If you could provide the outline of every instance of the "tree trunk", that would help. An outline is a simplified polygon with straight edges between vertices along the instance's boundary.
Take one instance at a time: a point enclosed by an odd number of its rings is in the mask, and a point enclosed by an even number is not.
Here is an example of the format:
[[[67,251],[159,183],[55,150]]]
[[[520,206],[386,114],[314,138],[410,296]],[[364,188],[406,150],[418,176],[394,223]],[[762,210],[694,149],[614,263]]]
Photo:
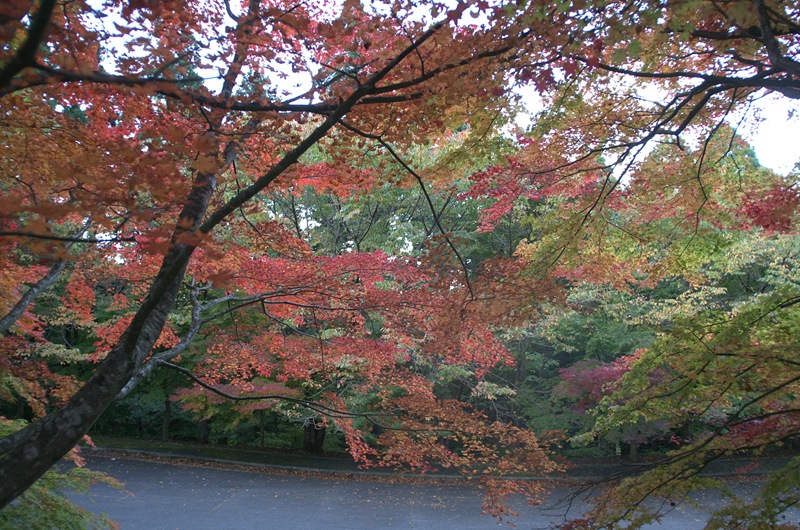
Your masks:
[[[17,398],[17,411],[15,417],[17,419],[28,419],[30,415],[29,414],[29,408],[25,400],[21,398]]]
[[[0,440],[0,509],[21,494],[77,444],[115,398],[150,351],[158,338],[174,305],[189,259],[196,247],[179,242],[181,237],[194,231],[202,218],[216,184],[216,178],[209,174],[199,174],[179,217],[170,247],[144,301],[118,342],[110,351],[81,389],[59,410]]]
[[[82,388],[59,410],[0,440],[0,508],[25,491],[28,487],[78,443],[86,432],[113,401],[136,367],[150,350],[160,334],[179,287],[185,266],[180,266],[166,281],[156,281],[150,295],[119,342],[109,353]]]
[[[639,444],[636,442],[630,442],[629,456],[630,460],[635,461],[638,459],[638,450]]]
[[[266,413],[262,410],[258,410],[257,412],[259,420],[259,447],[264,450],[265,444],[266,417]]]
[[[204,419],[202,419],[199,424],[198,437],[198,442],[201,444],[209,444],[209,437],[210,431],[208,421]]]
[[[320,454],[323,450],[323,444],[327,428],[312,421],[304,425],[304,430],[303,447],[305,451],[314,454]]]
[[[170,397],[166,397],[164,403],[164,414],[162,426],[162,441],[169,441],[169,427],[171,420],[171,402],[169,398]]]

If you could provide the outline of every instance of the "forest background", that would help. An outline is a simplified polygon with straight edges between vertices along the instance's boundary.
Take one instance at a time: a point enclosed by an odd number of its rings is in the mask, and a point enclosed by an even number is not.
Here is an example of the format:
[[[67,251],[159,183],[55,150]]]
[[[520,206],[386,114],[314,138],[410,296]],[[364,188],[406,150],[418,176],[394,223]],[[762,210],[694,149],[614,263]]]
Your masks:
[[[56,503],[53,517],[89,517],[63,503],[58,488],[97,479],[80,468],[67,475],[48,470],[90,432],[314,451],[345,450],[365,466],[397,466],[415,471],[454,470],[486,487],[486,511],[502,516],[508,494],[541,495],[543,485],[515,477],[559,472],[558,455],[657,454],[652,470],[615,485],[577,525],[645,524],[658,516],[644,500],[654,497],[678,498],[712,482],[698,474],[712,460],[745,452],[792,448],[799,433],[797,167],[781,175],[762,166],[741,133],[759,134],[758,108],[770,101],[800,99],[799,12],[792,2],[755,0],[656,2],[303,3],[178,1],[74,2],[15,0],[0,7],[0,131],[3,147],[0,188],[0,320],[1,478],[2,517],[43,517],[43,499]],[[773,523],[798,500],[799,459],[768,480],[764,494],[714,515],[708,527]],[[541,102],[524,129],[522,93]]]

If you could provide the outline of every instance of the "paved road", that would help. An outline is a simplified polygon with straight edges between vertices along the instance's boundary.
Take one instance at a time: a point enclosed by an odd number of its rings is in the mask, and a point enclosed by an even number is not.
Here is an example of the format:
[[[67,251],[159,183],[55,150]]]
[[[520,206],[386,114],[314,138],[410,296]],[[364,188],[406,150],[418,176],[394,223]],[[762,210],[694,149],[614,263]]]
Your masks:
[[[469,487],[428,483],[404,484],[268,473],[166,464],[122,458],[90,456],[89,468],[107,472],[125,483],[128,494],[103,486],[93,487],[91,498],[76,495],[73,500],[97,513],[104,512],[120,524],[123,530],[242,530],[279,529],[283,530],[394,529],[443,529],[474,530],[500,527],[495,519],[480,515],[481,491]],[[523,503],[515,505],[521,515],[512,521],[521,529],[546,529],[563,520],[563,509],[553,509],[551,504],[569,493],[567,489],[557,489],[540,508],[532,508]],[[702,509],[679,506],[669,514],[662,525],[651,527],[669,530],[690,530],[702,527],[707,515]],[[709,491],[701,497],[704,504],[715,505],[721,500],[718,494]],[[753,493],[758,484],[735,484],[740,493]]]

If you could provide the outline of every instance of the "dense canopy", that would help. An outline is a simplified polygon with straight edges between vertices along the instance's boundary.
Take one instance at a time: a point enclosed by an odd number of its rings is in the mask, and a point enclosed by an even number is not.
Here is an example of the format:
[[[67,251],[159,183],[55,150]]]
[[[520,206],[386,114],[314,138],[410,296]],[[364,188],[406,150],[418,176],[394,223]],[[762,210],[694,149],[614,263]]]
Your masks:
[[[794,2],[765,0],[634,2],[482,1],[478,2],[217,0],[10,0],[0,5],[0,414],[32,420],[0,441],[0,507],[19,496],[78,443],[111,404],[169,369],[186,377],[187,386],[174,394],[187,409],[207,418],[234,397],[239,415],[270,410],[341,433],[348,451],[364,465],[395,465],[423,472],[447,467],[483,483],[490,512],[503,514],[502,498],[517,491],[536,498],[543,486],[514,478],[557,472],[554,452],[570,443],[648,444],[659,436],[677,441],[652,471],[613,488],[584,522],[591,528],[628,520],[640,525],[653,517],[644,500],[653,495],[676,496],[707,483],[696,475],[711,460],[746,450],[761,450],[800,436],[797,251],[797,172],[780,175],[761,167],[739,129],[758,128],[757,109],[774,98],[800,99],[800,11]],[[710,524],[774,517],[797,501],[797,458],[749,505],[718,515]],[[532,408],[566,407],[584,426],[548,425]]]

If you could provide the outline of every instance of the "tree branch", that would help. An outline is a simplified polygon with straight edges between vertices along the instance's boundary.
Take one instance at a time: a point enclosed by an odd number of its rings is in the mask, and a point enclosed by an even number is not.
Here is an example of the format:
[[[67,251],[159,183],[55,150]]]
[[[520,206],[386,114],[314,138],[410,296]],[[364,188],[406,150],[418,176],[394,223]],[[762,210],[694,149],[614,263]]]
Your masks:
[[[393,429],[376,421],[374,418],[397,416],[403,413],[400,409],[390,412],[377,412],[373,413],[363,412],[354,412],[330,407],[314,401],[277,394],[257,395],[233,395],[205,382],[187,369],[166,361],[158,361],[160,365],[183,374],[200,386],[216,394],[233,401],[246,401],[275,400],[284,401],[302,406],[322,415],[333,418],[345,419],[362,418],[377,426],[386,429]],[[394,430],[403,430],[395,428]]]
[[[227,216],[264,189],[287,169],[298,161],[301,155],[313,146],[351,110],[359,100],[373,93],[378,82],[384,78],[391,72],[411,53],[429,39],[441,28],[443,24],[436,24],[428,30],[415,42],[402,51],[383,68],[371,76],[332,112],[327,118],[293,149],[286,154],[281,160],[266,173],[257,179],[254,183],[238,193],[225,204],[209,216],[200,228],[201,233],[208,233]]]
[[[9,329],[19,318],[36,298],[56,281],[66,267],[67,262],[63,259],[58,259],[51,267],[46,274],[27,290],[17,303],[13,306],[9,312],[0,319],[0,335],[5,334]],[[71,242],[78,241],[83,242],[80,236],[87,231],[91,224],[88,220],[74,238],[66,238],[66,240]],[[68,249],[70,245],[65,245]]]
[[[65,242],[70,243],[100,244],[118,242],[135,242],[136,238],[132,236],[108,238],[109,239],[86,238],[71,236],[60,236],[53,234],[46,234],[24,231],[14,231],[0,230],[0,237],[18,237],[23,238]]]
[[[17,303],[13,306],[9,312],[0,319],[0,335],[6,334],[9,329],[27,309],[36,297],[54,283],[66,267],[66,261],[63,259],[58,259],[51,267],[46,274],[27,290]]]
[[[12,58],[8,60],[0,72],[0,90],[4,90],[11,82],[14,77],[25,68],[34,65],[38,48],[44,38],[53,11],[56,4],[56,0],[43,0],[40,4],[39,10],[33,16],[28,29],[28,33],[25,41]]]
[[[466,263],[458,250],[443,228],[438,214],[421,176],[413,170],[385,140],[379,135],[370,134],[360,130],[355,127],[348,124],[342,119],[339,123],[349,130],[364,137],[377,141],[380,145],[386,149],[399,165],[405,169],[408,173],[414,177],[418,184],[428,205],[437,227],[459,262],[463,270],[465,283],[473,301],[476,297],[472,287]]]

